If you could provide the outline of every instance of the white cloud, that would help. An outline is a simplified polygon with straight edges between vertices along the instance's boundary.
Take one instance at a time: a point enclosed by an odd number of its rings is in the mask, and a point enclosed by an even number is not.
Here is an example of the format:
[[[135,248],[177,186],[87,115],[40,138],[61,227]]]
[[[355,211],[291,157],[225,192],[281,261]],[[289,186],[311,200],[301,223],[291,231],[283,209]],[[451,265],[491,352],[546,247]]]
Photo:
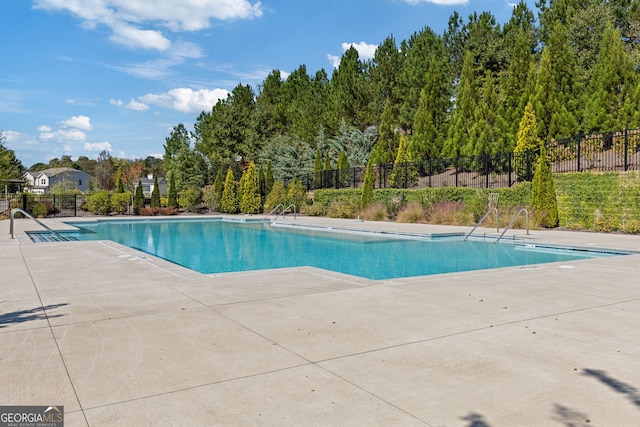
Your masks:
[[[112,68],[118,71],[123,72],[139,77],[148,79],[159,80],[167,77],[171,72],[172,67],[184,64],[187,59],[198,59],[204,56],[201,48],[195,44],[187,42],[179,42],[174,44],[171,50],[164,52],[165,57],[148,61],[126,65],[112,66]]]
[[[374,56],[378,46],[372,44],[368,44],[363,41],[359,43],[342,43],[342,49],[346,52],[349,48],[353,46],[358,52],[360,59],[372,59]]]
[[[39,138],[43,141],[54,141],[59,142],[72,141],[76,142],[85,140],[86,136],[84,132],[78,129],[60,129],[55,131],[43,132],[40,133]]]
[[[189,88],[176,88],[164,93],[158,94],[148,94],[138,98],[146,104],[157,105],[179,111],[189,113],[198,113],[204,111],[208,111],[221,99],[226,98],[229,92],[223,89],[219,89],[207,90],[208,89],[193,90]]]
[[[64,121],[60,122],[61,125],[66,128],[72,128],[84,130],[91,130],[92,128],[89,117],[82,115],[78,116],[74,116]]]
[[[343,52],[346,52],[349,48],[354,47],[358,53],[359,60],[365,60],[372,59],[374,56],[378,46],[373,44],[369,44],[363,41],[358,43],[348,42],[342,43],[341,45]],[[328,54],[327,58],[334,68],[339,67],[341,59],[341,57],[339,56]]]
[[[338,56],[329,54],[328,53],[327,58],[330,62],[334,68],[337,68],[339,66],[341,58]]]
[[[106,150],[107,151],[111,151],[112,147],[110,143],[108,142],[103,142],[91,143],[85,142],[83,148],[87,151],[94,151],[101,152]]]
[[[136,111],[145,111],[149,109],[149,106],[143,103],[135,101],[136,100],[132,99],[131,100],[125,107],[125,108]]]
[[[110,40],[134,48],[139,48],[165,50],[171,48],[171,41],[164,36],[160,30],[143,28],[158,25],[173,31],[196,31],[209,28],[212,20],[250,19],[262,16],[262,6],[260,1],[252,2],[248,0],[184,0],[178,1],[166,0],[160,1],[132,0],[34,0],[36,8],[52,11],[60,11],[67,12],[82,20],[84,28],[91,29],[103,25],[111,29]]]
[[[123,102],[120,100],[112,99],[111,98],[109,102],[111,106],[112,105],[116,106],[121,107],[123,106]]]
[[[37,128],[38,133],[39,132],[51,132],[52,130],[52,128],[50,126],[42,125]]]

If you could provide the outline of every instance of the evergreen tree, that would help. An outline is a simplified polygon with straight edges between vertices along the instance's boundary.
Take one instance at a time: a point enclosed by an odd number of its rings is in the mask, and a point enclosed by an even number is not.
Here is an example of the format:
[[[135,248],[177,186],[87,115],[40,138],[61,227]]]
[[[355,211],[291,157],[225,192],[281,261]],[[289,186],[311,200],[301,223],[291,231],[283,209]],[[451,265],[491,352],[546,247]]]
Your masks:
[[[265,175],[264,168],[263,164],[261,164],[258,170],[258,184],[260,192],[261,198],[263,198],[266,196],[265,185]]]
[[[269,161],[267,164],[265,174],[265,189],[266,195],[270,193],[274,184],[274,180],[271,162]]]
[[[398,140],[395,130],[394,117],[394,109],[391,99],[386,100],[378,131],[378,140],[373,148],[371,155],[373,162],[377,164],[387,164],[393,162],[393,154],[396,153]]]
[[[554,181],[544,144],[540,144],[540,155],[538,159],[532,185],[532,207],[542,226],[549,228],[557,227],[559,225],[558,208]]]
[[[341,188],[348,187],[349,170],[350,168],[348,159],[346,153],[343,151],[341,151],[338,158],[337,165],[337,172],[339,176],[338,180]]]
[[[242,191],[242,196],[240,204],[240,212],[247,214],[253,214],[260,213],[262,209],[262,200],[260,195],[260,191],[258,183],[258,178],[254,162],[250,162],[249,166],[244,172],[241,181],[244,181],[243,186],[241,183]]]
[[[144,208],[145,204],[145,200],[143,192],[142,185],[140,180],[138,180],[134,197],[134,201],[133,205],[135,214],[138,215],[141,208]]]
[[[413,135],[410,142],[410,150],[413,158],[417,161],[438,158],[442,150],[443,140],[447,116],[447,112],[450,107],[450,96],[447,79],[443,76],[443,72],[446,68],[441,58],[435,55],[431,55],[425,84],[420,93],[420,97],[413,123]]]
[[[221,199],[221,206],[220,208],[221,212],[233,214],[238,213],[240,208],[240,202],[238,198],[238,190],[233,171],[229,167],[224,184],[224,187]]]
[[[442,153],[444,157],[453,158],[461,157],[462,152],[462,148],[472,137],[471,130],[473,126],[478,103],[473,58],[472,54],[467,51],[464,61],[454,108],[451,117],[451,124],[449,128],[447,140],[445,142]]]
[[[175,177],[173,173],[170,174],[170,179],[168,191],[168,207],[175,208],[179,207],[178,206],[177,195],[177,190],[175,181]]]
[[[518,176],[522,180],[529,180],[531,175],[531,166],[537,155],[537,151],[542,144],[541,140],[538,136],[538,127],[535,112],[532,104],[530,101],[526,106],[522,117],[519,124],[515,149],[516,159],[515,170]]]
[[[366,167],[361,197],[360,205],[360,209],[363,210],[372,203],[373,197],[374,182],[373,163],[369,162]]]
[[[116,179],[116,191],[114,191],[118,194],[121,194],[125,192],[124,184],[123,184],[121,176],[121,173],[118,173]]]
[[[329,188],[333,186],[333,179],[329,154],[329,150],[327,150],[326,153],[323,168],[323,188]]]
[[[409,151],[405,136],[401,136],[393,170],[390,176],[390,183],[392,187],[399,188],[408,188],[416,184],[418,179],[418,173],[412,161],[411,153]]]
[[[625,105],[626,98],[633,98],[636,87],[636,79],[634,65],[625,50],[619,30],[608,26],[603,36],[597,62],[594,68],[594,76],[589,87],[590,101],[585,112],[585,129],[589,131],[609,131],[622,129],[628,125],[630,121]]]
[[[318,147],[315,154],[313,174],[312,186],[315,190],[322,187],[322,174],[323,166],[321,153]]]
[[[152,191],[151,196],[150,207],[155,208],[160,207],[160,195],[158,182],[157,175],[154,175],[154,187]]]
[[[222,178],[222,169],[218,169],[216,175],[213,185],[213,190],[217,198],[218,203],[221,200],[224,187],[224,184]]]

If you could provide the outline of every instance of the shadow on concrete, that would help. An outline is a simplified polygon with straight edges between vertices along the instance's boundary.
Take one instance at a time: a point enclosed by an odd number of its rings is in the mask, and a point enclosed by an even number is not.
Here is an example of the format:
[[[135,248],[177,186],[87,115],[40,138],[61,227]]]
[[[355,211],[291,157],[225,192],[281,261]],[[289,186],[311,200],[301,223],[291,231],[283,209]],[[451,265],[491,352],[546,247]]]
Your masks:
[[[554,406],[554,414],[555,412],[554,420],[555,420],[561,423],[566,427],[575,427],[588,426],[591,421],[586,414],[556,403]]]
[[[640,408],[640,393],[637,388],[609,376],[606,371],[590,369],[584,369],[582,375],[594,377],[615,391],[624,395],[636,406]]]
[[[469,414],[461,418],[462,420],[467,421],[466,427],[490,427],[490,424],[487,423],[482,415],[475,413],[469,413]]]
[[[45,313],[49,310],[52,310],[62,306],[69,305],[66,303],[61,304],[55,304],[26,310],[22,310],[8,313],[0,314],[0,328],[3,328],[11,324],[17,324],[35,320],[50,318],[54,318],[63,316],[62,314],[54,315]]]

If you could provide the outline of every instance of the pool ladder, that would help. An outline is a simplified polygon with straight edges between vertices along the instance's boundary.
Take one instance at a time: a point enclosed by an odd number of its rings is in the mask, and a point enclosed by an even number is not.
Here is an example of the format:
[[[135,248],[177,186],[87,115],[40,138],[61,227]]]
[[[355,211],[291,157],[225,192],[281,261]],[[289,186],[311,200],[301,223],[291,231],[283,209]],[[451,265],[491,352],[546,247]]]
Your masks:
[[[530,235],[529,228],[529,215],[527,209],[522,208],[511,220],[507,226],[505,227],[503,231],[496,240],[495,243],[498,243],[515,222],[520,215],[524,212],[526,220],[526,235]],[[487,212],[473,228],[465,237],[465,242],[472,234],[482,223],[489,215],[491,212],[495,211],[496,219],[496,232],[499,232],[499,225],[498,221],[499,215],[498,211],[496,207],[491,207]]]
[[[18,208],[11,209],[10,218],[10,231],[11,239],[15,239],[14,226],[14,221],[15,213],[19,212],[31,219],[51,233],[55,236],[57,241],[65,241],[76,240],[74,239],[66,237],[44,224],[40,221],[22,209]]]
[[[293,208],[294,218],[294,219],[298,219],[297,218],[296,206],[294,204],[290,204],[286,207],[281,203],[274,208],[265,216],[265,220],[268,220],[271,215],[275,213],[280,209],[280,211],[271,221],[271,222],[275,222],[278,218],[285,215],[287,211],[291,208]]]

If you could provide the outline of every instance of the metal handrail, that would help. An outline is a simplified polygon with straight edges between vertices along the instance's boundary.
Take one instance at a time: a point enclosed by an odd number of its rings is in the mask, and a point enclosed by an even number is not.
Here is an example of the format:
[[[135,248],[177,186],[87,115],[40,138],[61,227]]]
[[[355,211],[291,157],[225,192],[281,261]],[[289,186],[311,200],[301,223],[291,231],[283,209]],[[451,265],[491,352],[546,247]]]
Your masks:
[[[297,219],[296,207],[294,204],[290,204],[280,212],[272,221],[273,222],[275,222],[280,216],[284,216],[289,208],[293,207],[294,219]]]
[[[526,223],[526,235],[529,235],[529,217],[527,209],[523,208],[513,217],[513,218],[510,222],[506,227],[502,233],[497,239],[494,243],[498,243],[499,241],[513,224],[523,211],[524,213],[525,211]]]
[[[495,211],[496,217],[496,232],[499,232],[498,213],[498,209],[495,207],[490,207],[488,211],[486,213],[480,220],[466,236],[464,240],[466,241],[472,234],[481,224],[488,216],[492,211]]]
[[[265,216],[264,220],[268,220],[269,216],[273,213],[279,208],[281,207],[283,212],[284,210],[284,204],[282,203],[280,204],[279,204],[275,207]],[[276,217],[276,219],[278,215],[280,215],[279,213]]]
[[[46,225],[22,209],[20,208],[13,208],[10,213],[10,231],[11,239],[15,239],[14,228],[14,219],[15,213],[19,212],[36,222],[36,223],[57,236],[62,240],[68,240],[57,232]]]

